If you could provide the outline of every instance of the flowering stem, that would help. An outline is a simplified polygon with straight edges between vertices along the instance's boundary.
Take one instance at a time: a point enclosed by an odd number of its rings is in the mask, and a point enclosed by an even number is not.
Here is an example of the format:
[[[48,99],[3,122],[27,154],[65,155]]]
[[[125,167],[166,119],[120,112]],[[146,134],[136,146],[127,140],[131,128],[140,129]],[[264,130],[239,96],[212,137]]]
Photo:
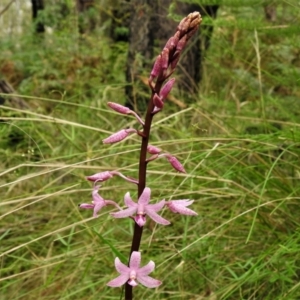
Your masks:
[[[147,157],[147,148],[148,146],[151,127],[153,117],[153,113],[154,105],[153,98],[155,93],[159,94],[159,92],[165,79],[160,75],[156,83],[154,88],[152,91],[151,97],[149,102],[145,119],[141,148],[140,152],[139,169],[138,197],[139,198],[144,190],[146,186],[146,182],[147,162],[148,164]],[[129,258],[129,260],[133,251],[139,251],[140,244],[143,231],[143,226],[141,227],[135,222],[134,232],[132,242]],[[125,300],[133,300],[132,293],[132,286],[126,283],[125,288]]]

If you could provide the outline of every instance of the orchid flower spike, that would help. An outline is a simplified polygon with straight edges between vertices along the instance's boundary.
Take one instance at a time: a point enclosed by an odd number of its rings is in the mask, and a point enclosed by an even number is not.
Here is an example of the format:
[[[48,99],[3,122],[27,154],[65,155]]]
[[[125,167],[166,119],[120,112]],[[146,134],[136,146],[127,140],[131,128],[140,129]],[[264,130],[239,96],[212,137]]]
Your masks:
[[[184,199],[180,200],[174,200],[166,202],[165,204],[169,209],[171,211],[174,213],[176,213],[184,215],[198,215],[196,212],[186,207],[190,205],[194,202],[194,200]]]
[[[115,213],[111,213],[112,216],[116,218],[123,218],[133,216],[135,213],[136,215],[134,218],[135,222],[141,227],[145,225],[146,221],[146,214],[153,220],[157,223],[163,225],[169,225],[170,223],[169,221],[163,218],[156,213],[163,208],[165,204],[165,200],[161,200],[161,201],[155,204],[149,204],[151,193],[151,188],[146,187],[140,197],[137,204],[131,198],[129,192],[125,194],[124,200],[125,204],[128,208]]]
[[[133,251],[130,258],[129,267],[122,263],[119,258],[115,258],[115,266],[120,275],[116,278],[110,281],[107,285],[111,287],[119,287],[126,283],[126,282],[133,287],[137,286],[139,281],[143,285],[149,288],[155,288],[159,286],[162,282],[147,275],[155,270],[155,264],[152,260],[146,265],[140,268],[141,256],[141,252]]]
[[[96,186],[95,184],[93,191],[92,192],[92,199],[93,199],[92,203],[88,204],[89,203],[83,203],[79,205],[79,208],[88,209],[93,209],[93,217],[95,218],[99,216],[97,214],[104,206],[109,205],[113,205],[117,207],[119,209],[121,209],[114,201],[110,200],[104,200],[98,193],[99,188],[101,187],[100,185]]]

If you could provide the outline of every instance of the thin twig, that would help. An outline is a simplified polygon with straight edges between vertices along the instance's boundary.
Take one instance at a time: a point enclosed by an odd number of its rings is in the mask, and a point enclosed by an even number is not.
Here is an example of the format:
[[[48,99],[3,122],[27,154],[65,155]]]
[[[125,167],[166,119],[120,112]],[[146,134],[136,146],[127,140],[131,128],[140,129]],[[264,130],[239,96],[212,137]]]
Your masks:
[[[6,7],[4,7],[4,8],[0,13],[0,18],[2,15],[3,14],[8,10],[11,5],[12,4],[14,4],[12,3],[16,1],[14,0],[11,1],[11,2],[6,5]]]

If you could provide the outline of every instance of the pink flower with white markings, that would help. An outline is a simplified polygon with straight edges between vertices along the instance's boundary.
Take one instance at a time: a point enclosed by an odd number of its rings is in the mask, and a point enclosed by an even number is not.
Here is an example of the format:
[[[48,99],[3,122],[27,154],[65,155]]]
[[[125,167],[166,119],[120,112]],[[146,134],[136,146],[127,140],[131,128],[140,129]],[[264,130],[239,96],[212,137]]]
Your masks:
[[[124,139],[131,133],[137,133],[137,130],[130,128],[128,129],[123,129],[115,133],[103,140],[103,143],[106,144],[110,144],[122,141]]]
[[[122,263],[119,258],[115,258],[115,265],[116,269],[120,275],[116,278],[110,281],[107,285],[111,287],[119,287],[126,283],[126,282],[133,287],[137,286],[139,281],[143,285],[149,288],[155,288],[159,286],[162,282],[147,275],[154,271],[155,267],[155,262],[151,261],[146,265],[140,268],[141,258],[141,253],[137,251],[133,251],[130,258],[129,267]]]
[[[116,218],[123,218],[132,216],[136,214],[134,218],[135,222],[141,227],[145,225],[146,221],[146,214],[153,220],[157,223],[163,225],[169,225],[170,223],[169,221],[163,218],[156,213],[163,208],[165,204],[165,200],[161,200],[161,201],[155,204],[149,204],[151,193],[151,188],[146,187],[140,197],[137,204],[131,198],[129,192],[125,194],[124,200],[125,204],[128,208],[115,213],[111,213],[112,216]]]
[[[194,200],[184,199],[180,200],[174,200],[166,202],[165,204],[169,209],[171,211],[174,213],[176,213],[184,215],[198,215],[196,212],[186,207],[190,205],[194,202]]]
[[[120,208],[114,201],[110,200],[104,200],[98,193],[98,191],[101,186],[99,184],[98,186],[94,186],[94,188],[92,194],[92,199],[93,199],[92,203],[88,204],[89,203],[83,203],[79,205],[79,208],[88,209],[93,209],[93,217],[98,217],[97,213],[105,206],[108,205],[113,205],[120,209]]]

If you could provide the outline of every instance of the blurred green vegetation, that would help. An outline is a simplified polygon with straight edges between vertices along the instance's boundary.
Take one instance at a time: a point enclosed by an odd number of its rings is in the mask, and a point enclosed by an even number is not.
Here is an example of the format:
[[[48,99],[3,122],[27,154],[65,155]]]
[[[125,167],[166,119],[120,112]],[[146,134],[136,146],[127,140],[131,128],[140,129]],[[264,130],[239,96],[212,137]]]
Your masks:
[[[300,28],[299,1],[275,1],[277,14],[274,23],[266,20],[263,8],[264,1],[235,1],[223,0],[216,20],[203,19],[203,24],[214,23],[214,30],[210,47],[205,55],[200,93],[191,95],[192,104],[183,109],[170,101],[155,118],[152,132],[151,143],[171,152],[181,160],[189,174],[184,175],[175,173],[164,159],[149,163],[148,185],[153,189],[153,200],[190,198],[195,200],[192,208],[199,213],[199,217],[184,217],[163,212],[163,216],[172,222],[171,226],[156,226],[150,222],[146,226],[141,247],[143,264],[151,260],[155,261],[156,269],[152,276],[163,281],[163,285],[155,291],[138,286],[133,290],[137,299],[300,299],[300,233],[299,229],[300,171],[299,161],[300,149],[300,83]],[[125,69],[127,46],[125,42],[113,43],[107,36],[107,21],[100,25],[94,31],[82,35],[78,34],[78,16],[72,12],[53,31],[40,38],[35,37],[28,10],[22,26],[23,33],[8,34],[1,26],[0,63],[0,77],[7,79],[30,106],[30,110],[23,110],[7,105],[1,107],[0,140],[0,255],[1,259],[0,299],[120,299],[121,290],[106,287],[106,283],[117,275],[113,263],[116,254],[125,261],[130,249],[133,227],[131,220],[115,220],[110,217],[108,208],[104,208],[97,219],[90,218],[92,211],[79,211],[77,205],[91,200],[91,184],[85,180],[85,176],[101,171],[117,169],[129,176],[137,177],[139,147],[138,138],[134,136],[123,142],[112,146],[103,145],[101,141],[109,134],[125,127],[136,126],[134,119],[117,115],[106,107],[107,100],[124,104]],[[136,192],[134,186],[114,178],[102,185],[101,194],[122,204],[125,192],[130,191],[134,199]],[[186,94],[175,90],[171,94],[181,102],[185,102]],[[198,1],[204,4],[213,4],[219,1]]]

